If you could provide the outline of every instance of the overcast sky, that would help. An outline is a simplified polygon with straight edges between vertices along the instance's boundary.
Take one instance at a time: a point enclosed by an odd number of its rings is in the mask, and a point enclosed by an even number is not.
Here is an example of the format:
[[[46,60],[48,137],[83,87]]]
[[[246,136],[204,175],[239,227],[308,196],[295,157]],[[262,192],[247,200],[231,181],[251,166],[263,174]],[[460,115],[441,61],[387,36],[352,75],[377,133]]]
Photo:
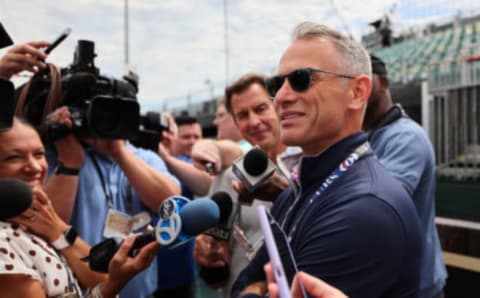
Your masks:
[[[368,23],[387,13],[391,14],[394,25],[398,30],[444,16],[451,16],[461,10],[464,14],[480,7],[479,1],[455,0],[420,1],[406,0],[402,1],[386,0],[276,0],[129,0],[130,63],[140,76],[140,91],[138,96],[143,109],[161,109],[165,100],[184,101],[187,94],[192,94],[193,100],[206,97],[212,92],[218,96],[223,90],[226,81],[230,82],[247,71],[257,71],[269,74],[274,72],[280,56],[288,44],[291,30],[298,23],[306,20],[320,22],[353,35],[357,40],[370,29]],[[78,0],[74,1],[46,0],[0,0],[0,20],[17,44],[33,40],[54,40],[67,26],[73,30],[68,39],[52,52],[47,60],[63,68],[71,63],[77,39],[94,40],[97,54],[96,64],[102,72],[120,78],[124,71],[124,0]],[[224,3],[226,3],[228,18],[228,74],[226,64]],[[17,78],[17,84],[22,80]]]

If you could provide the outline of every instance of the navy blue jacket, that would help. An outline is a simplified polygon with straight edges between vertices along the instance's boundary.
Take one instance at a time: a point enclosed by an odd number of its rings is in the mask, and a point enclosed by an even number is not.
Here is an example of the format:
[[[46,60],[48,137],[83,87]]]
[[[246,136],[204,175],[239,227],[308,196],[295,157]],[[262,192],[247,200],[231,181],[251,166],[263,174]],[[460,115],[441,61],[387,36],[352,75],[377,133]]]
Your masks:
[[[294,205],[287,217],[284,230],[288,234],[299,213],[301,217],[290,243],[298,268],[322,279],[346,293],[350,297],[418,297],[421,243],[418,217],[411,198],[403,188],[383,167],[372,152],[367,153],[350,168],[310,205],[305,201],[345,158],[367,139],[365,133],[359,133],[344,139],[317,156],[302,158],[300,169],[300,183],[299,196],[295,198],[294,191],[290,188],[283,192],[275,202],[271,212],[280,224],[284,221],[288,209]],[[253,282],[265,280],[263,266],[269,258],[263,246],[248,267],[241,273],[232,290],[232,297],[238,297],[240,291]],[[305,214],[298,211],[303,208],[307,208]]]

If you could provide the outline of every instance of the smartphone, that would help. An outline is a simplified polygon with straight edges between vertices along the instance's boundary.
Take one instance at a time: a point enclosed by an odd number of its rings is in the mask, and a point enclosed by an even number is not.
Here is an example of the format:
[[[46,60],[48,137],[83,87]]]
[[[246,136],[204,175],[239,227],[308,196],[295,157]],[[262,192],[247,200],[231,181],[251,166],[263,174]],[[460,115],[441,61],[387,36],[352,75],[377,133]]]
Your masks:
[[[61,35],[52,42],[44,51],[45,54],[48,54],[59,45],[62,41],[66,39],[71,32],[71,28],[66,28],[61,34]]]
[[[258,214],[262,231],[264,235],[264,240],[270,260],[276,281],[278,285],[279,293],[279,298],[291,298],[290,288],[293,282],[294,277],[298,270],[293,254],[285,233],[281,227],[269,212],[264,206],[260,206],[256,209]],[[302,285],[300,285],[304,298],[306,295]]]

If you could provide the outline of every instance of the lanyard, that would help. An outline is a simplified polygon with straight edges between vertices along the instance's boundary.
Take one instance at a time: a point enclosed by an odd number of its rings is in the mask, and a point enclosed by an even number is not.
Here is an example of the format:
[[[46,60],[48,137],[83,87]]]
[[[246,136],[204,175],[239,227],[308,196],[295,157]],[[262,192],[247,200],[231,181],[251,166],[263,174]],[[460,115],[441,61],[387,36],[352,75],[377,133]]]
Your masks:
[[[367,140],[354,150],[345,160],[341,162],[325,180],[321,183],[316,191],[308,198],[306,202],[306,206],[300,209],[300,214],[297,215],[291,229],[288,234],[288,240],[290,243],[299,223],[314,202],[316,200],[340,177],[357,161],[363,157],[366,153],[370,152],[370,146]],[[284,227],[288,217],[288,210],[287,215],[282,223],[282,227]]]
[[[110,209],[113,209],[113,199],[111,195],[110,190],[106,182],[104,177],[97,160],[93,153],[89,150],[89,154],[91,158],[97,172],[102,184],[102,188],[103,188],[107,203]],[[128,181],[127,186],[126,193],[127,202],[126,206],[128,215],[129,214],[131,214],[133,209],[132,188],[131,184]]]
[[[112,209],[113,207],[113,201],[112,197],[110,193],[110,189],[109,189],[101,170],[97,160],[94,155],[90,150],[88,153],[90,156],[95,167],[99,177],[101,181],[104,192],[108,206]]]
[[[67,280],[68,284],[65,291],[69,290],[67,291],[69,292],[60,295],[59,297],[63,297],[68,298],[72,297],[73,298],[77,297],[81,297],[81,292],[78,288],[75,281],[72,273],[69,267],[68,266],[66,261],[62,255],[61,256],[59,252],[57,252],[58,257],[64,268],[67,274]]]

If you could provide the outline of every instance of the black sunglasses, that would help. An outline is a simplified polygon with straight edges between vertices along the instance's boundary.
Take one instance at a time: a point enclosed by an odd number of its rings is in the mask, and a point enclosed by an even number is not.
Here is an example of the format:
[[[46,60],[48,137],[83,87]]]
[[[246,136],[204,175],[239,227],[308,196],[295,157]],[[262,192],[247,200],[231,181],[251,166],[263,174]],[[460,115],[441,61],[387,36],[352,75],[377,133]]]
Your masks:
[[[312,68],[300,68],[293,71],[287,74],[283,75],[278,75],[267,79],[265,83],[269,95],[273,98],[284,83],[286,77],[290,84],[290,85],[294,91],[299,92],[303,92],[307,91],[310,87],[312,83],[312,76],[314,72],[329,74],[339,77],[351,79],[356,78],[351,75],[343,74]]]

